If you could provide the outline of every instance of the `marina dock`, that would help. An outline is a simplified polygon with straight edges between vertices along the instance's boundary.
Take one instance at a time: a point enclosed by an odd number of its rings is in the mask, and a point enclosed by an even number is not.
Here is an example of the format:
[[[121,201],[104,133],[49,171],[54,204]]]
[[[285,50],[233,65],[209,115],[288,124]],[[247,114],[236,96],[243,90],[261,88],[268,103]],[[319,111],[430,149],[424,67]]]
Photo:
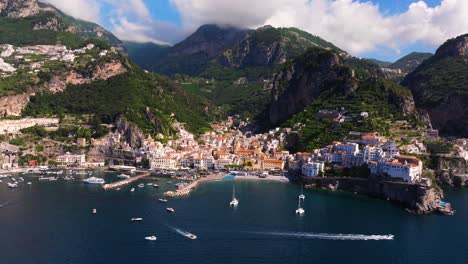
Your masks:
[[[114,189],[130,184],[134,182],[145,178],[151,175],[150,174],[149,172],[142,172],[142,174],[140,174],[137,176],[126,179],[112,183],[103,185],[104,190],[109,190]]]

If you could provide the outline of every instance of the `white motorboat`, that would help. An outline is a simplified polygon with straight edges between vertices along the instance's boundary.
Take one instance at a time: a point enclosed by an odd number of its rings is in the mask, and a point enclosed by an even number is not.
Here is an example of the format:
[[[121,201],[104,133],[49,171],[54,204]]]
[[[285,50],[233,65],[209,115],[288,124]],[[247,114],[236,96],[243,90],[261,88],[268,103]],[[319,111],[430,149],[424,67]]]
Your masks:
[[[97,213],[97,209],[94,208],[92,211],[93,214],[96,214]]]
[[[139,184],[138,187],[140,188],[144,188],[146,186],[143,184]]]
[[[83,182],[89,184],[101,184],[101,185],[105,183],[104,179],[95,177],[89,177],[91,178],[84,179]]]
[[[235,186],[233,186],[232,202],[231,200],[230,205],[232,207],[237,207],[239,203],[238,199],[235,196]]]
[[[166,208],[167,211],[171,213],[174,213],[176,211],[172,208]]]
[[[131,177],[132,176],[124,174],[121,174],[117,175],[117,177],[123,179],[127,179]]]
[[[159,188],[160,186],[157,184],[153,184],[154,189],[155,188]]]
[[[148,236],[144,238],[146,239],[144,240],[153,241],[157,240],[157,237],[153,235],[152,236]]]
[[[165,203],[169,202],[167,201],[169,200],[162,198],[161,198],[157,200],[160,202]]]
[[[27,182],[27,185],[32,185],[32,182]]]
[[[139,222],[143,221],[143,218],[131,218],[130,220],[133,222]]]
[[[134,192],[135,190],[135,188],[133,188],[129,191]]]
[[[197,236],[196,235],[186,231],[179,229],[175,229],[176,232],[183,236],[192,240],[198,239],[197,238]]]
[[[301,206],[301,199],[299,199],[298,202],[298,207],[295,212],[297,214],[295,215],[302,216],[303,216],[305,212],[305,211]]]

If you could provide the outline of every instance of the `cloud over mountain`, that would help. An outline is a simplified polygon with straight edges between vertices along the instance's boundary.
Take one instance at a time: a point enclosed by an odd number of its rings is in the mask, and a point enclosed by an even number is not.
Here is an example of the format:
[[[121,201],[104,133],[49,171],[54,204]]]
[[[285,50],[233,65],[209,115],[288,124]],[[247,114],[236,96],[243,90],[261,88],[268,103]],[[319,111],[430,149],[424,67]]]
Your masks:
[[[468,32],[468,0],[442,0],[440,4],[430,8],[424,1],[412,2],[404,13],[396,14],[389,14],[372,1],[342,0],[239,0],[234,1],[214,0],[168,0],[180,14],[181,25],[159,20],[151,15],[143,0],[78,0],[65,4],[60,0],[46,0],[73,16],[94,21],[100,21],[95,12],[101,12],[101,16],[110,20],[115,34],[123,39],[141,41],[151,41],[159,43],[175,43],[201,25],[208,23],[228,24],[243,27],[253,28],[268,24],[275,26],[297,27],[324,38],[355,55],[377,50],[389,50],[397,55],[401,48],[418,42],[435,48],[447,39]],[[108,6],[104,13],[104,5]]]

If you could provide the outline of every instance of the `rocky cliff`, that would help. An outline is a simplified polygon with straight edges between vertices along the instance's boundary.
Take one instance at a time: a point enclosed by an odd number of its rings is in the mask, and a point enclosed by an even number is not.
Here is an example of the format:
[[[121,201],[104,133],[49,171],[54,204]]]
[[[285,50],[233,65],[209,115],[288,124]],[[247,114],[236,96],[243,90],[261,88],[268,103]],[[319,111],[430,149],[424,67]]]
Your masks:
[[[39,5],[37,0],[0,0],[0,15],[5,16],[12,18],[20,18],[29,17],[38,14],[40,10]]]
[[[350,71],[342,66],[340,57],[335,53],[323,50],[316,50],[296,63],[288,66],[274,76],[271,83],[267,89],[271,91],[272,97],[272,102],[269,111],[269,119],[272,125],[277,125],[294,114],[301,111],[322,93],[324,89],[328,89],[327,84],[331,84],[337,82],[340,77],[344,75],[351,75]],[[343,82],[345,86],[351,86],[351,78]]]
[[[364,112],[373,111],[375,115],[404,118],[410,116],[418,117],[418,113],[411,93],[404,88],[383,79],[380,71],[375,71],[359,60],[344,62],[341,56],[335,52],[317,48],[313,48],[275,74],[267,89],[271,91],[272,101],[267,114],[271,125],[278,125],[287,120],[292,116],[303,111],[306,107],[319,100],[321,103],[311,110],[318,111],[322,109],[342,109],[346,111]],[[314,112],[309,114],[309,118],[313,118]],[[380,113],[374,110],[381,108]],[[375,107],[370,106],[375,104],[380,104]]]
[[[136,125],[132,124],[122,115],[121,115],[116,119],[115,123],[115,127],[117,131],[125,137],[127,143],[128,142],[130,146],[130,147],[138,149],[142,146],[143,142],[145,139],[145,137],[142,131]]]
[[[468,186],[468,161],[463,158],[459,157],[452,157],[441,155],[435,155],[431,157],[431,166],[434,171],[437,180],[442,184],[459,187]]]
[[[319,189],[323,189],[335,191],[342,191],[358,193],[381,199],[388,200],[400,204],[416,214],[428,214],[438,212],[445,213],[444,209],[439,206],[439,203],[442,199],[442,194],[437,192],[433,187],[420,184],[411,184],[396,182],[350,178],[332,178],[328,177],[320,178],[302,178],[303,184],[305,184],[306,188]]]
[[[440,130],[441,134],[465,137],[468,137],[468,119],[464,118],[468,115],[468,82],[468,35],[464,35],[459,37],[449,40],[438,49],[435,55],[425,61],[413,72],[407,75],[402,84],[410,89],[414,96],[417,107],[427,111],[432,121],[433,128]]]

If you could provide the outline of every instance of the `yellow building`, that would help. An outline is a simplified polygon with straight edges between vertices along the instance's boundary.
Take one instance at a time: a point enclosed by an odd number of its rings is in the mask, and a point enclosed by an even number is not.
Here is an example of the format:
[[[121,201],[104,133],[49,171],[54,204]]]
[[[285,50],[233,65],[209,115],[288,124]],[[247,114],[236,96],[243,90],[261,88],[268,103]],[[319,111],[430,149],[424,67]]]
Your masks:
[[[276,159],[266,159],[261,161],[261,166],[262,170],[271,170],[278,169],[283,170],[284,168],[284,161]]]

